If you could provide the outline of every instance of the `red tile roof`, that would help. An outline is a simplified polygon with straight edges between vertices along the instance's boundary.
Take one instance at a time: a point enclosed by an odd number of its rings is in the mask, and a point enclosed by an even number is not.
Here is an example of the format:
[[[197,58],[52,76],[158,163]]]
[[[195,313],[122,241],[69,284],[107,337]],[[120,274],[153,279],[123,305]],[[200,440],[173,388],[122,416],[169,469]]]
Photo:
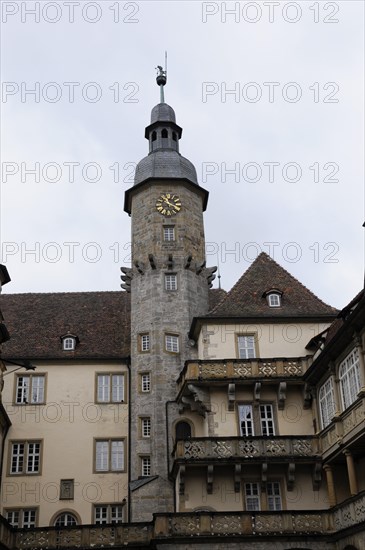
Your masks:
[[[2,294],[0,300],[1,309],[11,338],[2,348],[2,358],[13,359],[26,358],[30,359],[111,358],[122,358],[130,355],[130,295],[125,292],[86,292],[62,293]],[[69,332],[80,338],[75,351],[63,351],[60,337]]]
[[[324,303],[294,277],[265,253],[261,253],[234,286],[214,309],[209,313],[208,317],[283,317],[334,316],[338,313],[336,309]],[[281,307],[269,307],[264,293],[274,288],[282,292]]]

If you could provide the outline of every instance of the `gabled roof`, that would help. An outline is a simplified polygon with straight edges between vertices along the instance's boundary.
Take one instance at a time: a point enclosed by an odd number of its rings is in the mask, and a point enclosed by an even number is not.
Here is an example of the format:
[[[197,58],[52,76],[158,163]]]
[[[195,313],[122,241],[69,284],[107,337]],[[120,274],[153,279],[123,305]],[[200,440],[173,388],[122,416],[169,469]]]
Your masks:
[[[209,313],[207,317],[235,317],[307,317],[328,316],[333,317],[338,313],[336,309],[324,303],[294,277],[265,253],[261,253],[234,286],[214,309]],[[274,288],[282,291],[281,307],[269,307],[264,293]]]
[[[10,334],[10,339],[2,348],[2,358],[15,359],[92,359],[101,358],[118,359],[130,356],[130,295],[122,291],[118,292],[94,292],[1,294],[1,307],[6,324]],[[77,336],[80,340],[74,351],[63,351],[60,338],[69,332]]]

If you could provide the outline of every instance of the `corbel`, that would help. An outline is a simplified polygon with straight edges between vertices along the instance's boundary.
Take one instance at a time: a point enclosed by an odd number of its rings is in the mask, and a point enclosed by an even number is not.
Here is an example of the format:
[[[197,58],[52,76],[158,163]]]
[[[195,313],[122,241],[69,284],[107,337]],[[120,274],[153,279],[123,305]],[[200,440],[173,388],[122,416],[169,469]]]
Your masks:
[[[212,465],[208,465],[207,470],[207,492],[208,494],[212,494],[213,490],[213,482],[214,466]]]
[[[279,410],[283,410],[285,405],[286,395],[287,383],[285,382],[280,382],[278,392],[278,408]]]
[[[311,406],[313,397],[312,393],[312,389],[310,385],[309,384],[305,384],[304,389],[304,409],[309,409]]]
[[[156,269],[156,265],[153,254],[149,254],[148,257],[150,264],[152,269],[154,270]]]
[[[322,463],[320,462],[316,462],[313,469],[313,490],[317,492],[320,488],[322,479]]]
[[[256,382],[254,386],[254,399],[257,401],[261,400],[260,399],[261,386],[261,382]]]
[[[143,275],[144,273],[145,267],[143,262],[134,261],[136,262],[134,264],[137,269],[138,272]]]
[[[184,268],[187,269],[189,269],[191,264],[192,259],[192,255],[190,255],[186,258]]]
[[[235,464],[234,471],[234,489],[235,493],[239,493],[241,488],[241,482],[242,468],[241,464]]]
[[[262,489],[265,493],[266,492],[267,474],[268,469],[268,465],[267,463],[263,463],[262,465],[261,472],[261,479]]]
[[[236,398],[235,393],[235,385],[234,383],[230,383],[229,385],[228,383],[228,411],[234,411],[235,402]]]
[[[186,468],[185,465],[181,465],[180,467],[180,471],[179,488],[179,493],[180,495],[184,495],[185,489],[185,472]]]
[[[199,275],[205,267],[206,263],[206,261],[201,262],[200,264],[196,264],[196,274],[198,274]]]
[[[295,478],[295,465],[294,463],[290,463],[288,464],[287,477],[287,489],[288,491],[292,491],[294,486]]]

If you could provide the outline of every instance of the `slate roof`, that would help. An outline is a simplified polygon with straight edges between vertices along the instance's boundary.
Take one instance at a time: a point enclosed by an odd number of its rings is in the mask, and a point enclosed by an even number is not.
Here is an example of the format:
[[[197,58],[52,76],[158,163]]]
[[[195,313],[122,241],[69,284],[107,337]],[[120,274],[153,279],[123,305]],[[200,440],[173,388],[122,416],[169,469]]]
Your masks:
[[[198,186],[196,170],[193,164],[179,153],[176,151],[167,149],[165,150],[159,150],[152,153],[145,157],[137,164],[135,173],[134,186],[149,178],[170,178],[187,179]]]
[[[336,309],[324,303],[294,277],[265,253],[261,253],[239,280],[218,305],[209,313],[208,317],[285,317],[334,316],[338,313]],[[282,292],[282,306],[277,308],[269,307],[264,293],[272,289],[276,289]]]
[[[41,293],[13,294],[1,294],[0,305],[11,339],[2,346],[2,358],[19,359],[25,357],[29,359],[63,359],[67,358],[84,359],[102,358],[117,359],[128,357],[130,353],[130,295],[124,292],[110,292]],[[63,352],[60,337],[69,332],[80,338],[75,350]]]

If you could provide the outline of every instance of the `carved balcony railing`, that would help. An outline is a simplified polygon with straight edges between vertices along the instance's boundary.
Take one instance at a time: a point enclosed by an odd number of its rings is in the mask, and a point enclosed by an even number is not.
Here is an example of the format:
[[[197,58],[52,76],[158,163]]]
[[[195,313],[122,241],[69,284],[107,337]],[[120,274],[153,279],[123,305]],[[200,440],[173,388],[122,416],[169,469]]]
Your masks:
[[[343,447],[345,445],[356,435],[362,432],[365,438],[365,396],[353,403],[347,410],[335,417],[329,426],[321,432],[320,437],[322,450],[325,458],[327,457],[332,453]]]
[[[299,537],[315,537],[316,542],[323,539],[325,542],[338,540],[347,535],[352,528],[357,529],[365,520],[365,491],[328,510],[307,511],[247,512],[203,512],[155,514],[153,521],[147,523],[95,526],[88,525],[62,528],[48,527],[32,529],[12,529],[0,515],[0,545],[10,550],[47,550],[73,548],[134,548],[144,546],[149,547],[150,543],[165,542],[170,539],[175,546],[180,539],[184,542],[188,536],[190,541],[207,539],[215,540],[221,537],[227,542],[229,538],[242,537],[253,538],[258,536],[281,535],[288,537],[294,536],[297,542]]]
[[[319,457],[318,441],[318,437],[306,436],[273,436],[269,437],[254,436],[250,437],[192,438],[184,440],[178,440],[175,445],[173,452],[174,459],[194,462],[197,461],[211,461],[228,459],[229,460],[236,458],[241,460],[244,459],[250,460],[255,459],[259,460],[266,459],[278,459],[294,457],[296,462],[301,459],[315,459]]]
[[[210,380],[236,380],[249,378],[276,378],[274,377],[286,378],[301,377],[310,365],[311,356],[306,356],[297,358],[261,358],[242,360],[212,360],[190,361],[186,362],[185,366],[179,377],[178,381],[179,389],[181,389],[185,382]]]

